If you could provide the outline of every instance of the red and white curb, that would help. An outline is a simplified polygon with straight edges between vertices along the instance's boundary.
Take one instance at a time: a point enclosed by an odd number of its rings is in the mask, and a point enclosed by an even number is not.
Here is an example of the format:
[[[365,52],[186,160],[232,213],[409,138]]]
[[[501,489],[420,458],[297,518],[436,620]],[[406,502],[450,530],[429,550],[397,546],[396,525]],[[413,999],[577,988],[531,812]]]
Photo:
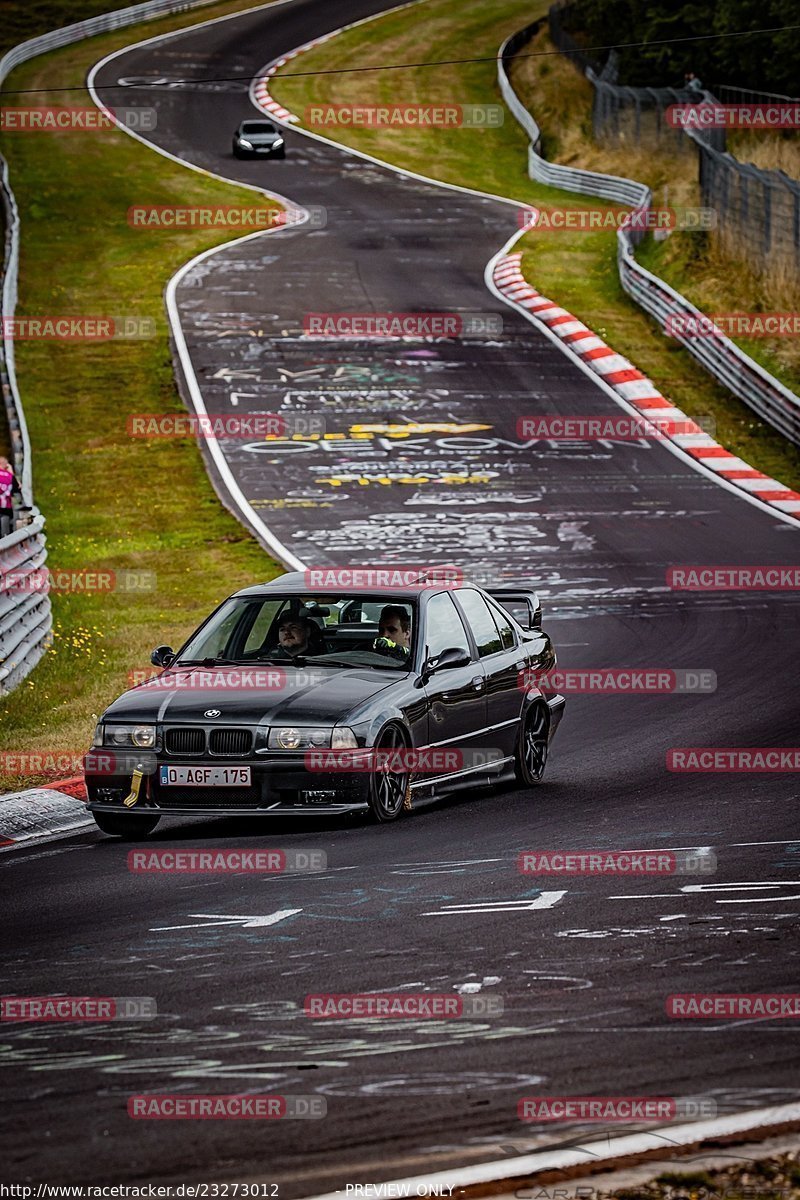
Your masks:
[[[80,798],[52,787],[27,789],[18,793],[0,796],[0,852],[14,849],[25,845],[79,832],[94,825],[93,818],[87,813],[85,803]]]
[[[339,31],[335,31],[321,36],[298,47],[268,65],[264,70],[264,74],[255,80],[251,93],[253,98],[259,107],[279,120],[289,123],[298,123],[300,119],[271,97],[269,89],[269,81],[282,67],[302,53],[329,40]]]
[[[661,394],[653,383],[628,360],[614,351],[590,329],[566,310],[540,294],[525,278],[521,269],[522,252],[501,255],[494,266],[493,281],[498,291],[509,301],[533,317],[559,339],[564,349],[575,355],[623,400],[641,412],[644,417],[655,420],[663,434],[703,466],[736,487],[786,515],[800,519],[800,493],[787,488],[784,484],[755,469],[722,446]]]

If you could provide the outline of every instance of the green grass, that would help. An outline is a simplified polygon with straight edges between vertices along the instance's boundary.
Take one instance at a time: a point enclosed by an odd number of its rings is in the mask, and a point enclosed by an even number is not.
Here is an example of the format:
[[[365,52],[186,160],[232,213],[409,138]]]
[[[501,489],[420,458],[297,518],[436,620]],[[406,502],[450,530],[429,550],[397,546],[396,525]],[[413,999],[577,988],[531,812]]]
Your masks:
[[[0,0],[0,57],[8,50],[19,43],[61,27],[93,17],[99,14],[128,6],[130,0],[80,0],[79,5],[70,0]]]
[[[494,56],[503,38],[546,12],[546,3],[526,0],[501,0],[488,6],[481,0],[428,0],[418,5],[358,26],[292,60],[272,82],[272,95],[303,119],[307,105],[330,102],[374,104],[401,100],[409,102],[501,103],[494,61],[314,76],[311,72],[371,65]],[[800,449],[790,446],[717,383],[673,340],[667,337],[620,288],[616,266],[615,234],[571,232],[542,234],[531,231],[521,243],[525,276],[543,293],[568,308],[654,380],[667,397],[692,417],[714,417],[718,439],[754,466],[794,487],[800,487]],[[527,137],[508,112],[503,126],[492,130],[335,128],[322,131],[340,142],[431,177],[539,205],[604,208],[603,202],[540,186],[526,177]],[[590,87],[564,58],[554,56],[535,61],[554,84],[540,122],[551,150],[557,147],[557,132],[568,130],[565,161],[602,170],[601,162],[577,162],[590,128],[582,90]],[[648,164],[656,188],[675,179],[669,157]],[[692,187],[677,191],[671,188],[671,202],[691,203]],[[556,130],[548,132],[548,117]]]
[[[22,222],[19,314],[131,314],[156,320],[157,338],[108,344],[17,342],[18,377],[32,441],[35,499],[46,515],[51,566],[155,571],[158,585],[153,592],[54,595],[55,644],[30,677],[0,704],[0,748],[13,751],[80,750],[87,747],[96,715],[127,686],[127,671],[148,667],[150,649],[159,642],[179,644],[208,610],[237,587],[274,576],[280,569],[217,500],[194,441],[150,441],[129,439],[124,424],[129,413],[184,411],[174,383],[162,294],[168,279],[182,263],[205,248],[231,240],[231,232],[141,231],[128,226],[125,216],[130,203],[255,203],[256,193],[222,183],[159,157],[120,131],[6,137],[2,149],[9,161]],[[56,102],[57,94],[44,88],[82,84],[89,66],[114,48],[164,30],[196,23],[198,15],[189,13],[68,47],[16,70],[11,86],[39,88],[38,103]],[[202,9],[204,18],[253,6],[239,1]],[[33,781],[7,772],[0,775],[2,789]]]

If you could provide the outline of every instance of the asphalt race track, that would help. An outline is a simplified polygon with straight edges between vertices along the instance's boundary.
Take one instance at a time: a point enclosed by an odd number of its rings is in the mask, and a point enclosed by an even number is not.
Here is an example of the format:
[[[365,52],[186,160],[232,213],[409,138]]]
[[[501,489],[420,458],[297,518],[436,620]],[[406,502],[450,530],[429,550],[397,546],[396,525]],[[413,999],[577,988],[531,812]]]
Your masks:
[[[796,741],[798,685],[789,593],[680,593],[665,587],[670,564],[783,564],[796,560],[798,527],[728,492],[656,443],[525,446],[515,434],[518,417],[535,412],[585,415],[620,413],[602,390],[484,286],[484,266],[517,227],[514,207],[412,180],[291,132],[285,162],[238,162],[230,155],[230,134],[250,110],[246,85],[264,63],[310,38],[387,5],[298,0],[132,49],[101,69],[98,89],[107,104],[120,103],[118,80],[242,75],[224,90],[130,86],[130,102],[158,105],[157,145],[199,166],[328,210],[325,228],[270,233],[214,254],[186,276],[177,293],[183,328],[208,411],[323,412],[329,432],[352,433],[352,425],[480,425],[477,431],[390,433],[282,453],[226,442],[226,455],[244,495],[280,541],[308,565],[443,561],[538,579],[561,667],[644,666],[714,670],[713,695],[570,696],[544,786],[532,793],[464,794],[385,827],[336,820],[259,824],[244,818],[164,822],[149,841],[157,847],[324,849],[328,870],[282,876],[146,876],[128,872],[126,846],[93,833],[7,854],[6,992],[153,996],[158,1018],[115,1025],[18,1025],[2,1031],[6,1107],[18,1117],[3,1156],[9,1177],[56,1182],[265,1180],[291,1198],[574,1142],[598,1127],[521,1123],[515,1109],[524,1094],[708,1096],[726,1113],[798,1098],[792,1021],[674,1020],[664,1010],[671,992],[791,992],[797,978],[800,875],[796,784],[789,774],[681,774],[666,770],[670,747],[788,747]],[[335,343],[301,338],[307,311],[490,312],[502,316],[502,336],[431,343]],[[520,850],[563,848],[713,848],[719,871],[694,878],[528,878],[515,869]],[[504,998],[501,1016],[432,1022],[313,1021],[302,1013],[307,993],[465,989]],[[326,1097],[324,1121],[130,1121],[126,1099],[137,1093],[246,1092]],[[431,476],[427,484],[352,482],[387,473]],[[256,920],[293,910],[271,926]]]

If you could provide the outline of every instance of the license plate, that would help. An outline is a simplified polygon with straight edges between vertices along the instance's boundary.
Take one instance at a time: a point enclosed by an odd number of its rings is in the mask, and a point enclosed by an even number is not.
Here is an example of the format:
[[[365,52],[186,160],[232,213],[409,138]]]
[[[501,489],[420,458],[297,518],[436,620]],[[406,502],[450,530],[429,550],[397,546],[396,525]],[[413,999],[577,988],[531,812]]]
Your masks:
[[[235,787],[246,787],[251,785],[251,767],[225,767],[173,766],[161,765],[160,770],[160,786]]]

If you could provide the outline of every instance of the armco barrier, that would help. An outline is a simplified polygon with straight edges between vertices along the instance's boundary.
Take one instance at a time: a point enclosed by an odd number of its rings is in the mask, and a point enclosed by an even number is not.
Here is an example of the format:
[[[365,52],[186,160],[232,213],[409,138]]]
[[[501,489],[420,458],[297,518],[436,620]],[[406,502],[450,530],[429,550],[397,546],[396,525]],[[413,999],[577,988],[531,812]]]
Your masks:
[[[0,379],[15,469],[20,480],[24,504],[31,510],[32,522],[0,541],[0,695],[7,694],[31,671],[49,646],[52,635],[52,619],[47,591],[5,587],[4,582],[10,572],[23,574],[43,566],[46,558],[44,518],[33,506],[32,469],[29,439],[16,378],[13,340],[4,333],[0,361]],[[37,56],[98,34],[129,26],[148,19],[201,7],[213,0],[148,0],[142,3],[88,19],[28,40],[15,46],[0,59],[0,89],[11,70]],[[1,313],[4,318],[12,318],[16,309],[19,253],[19,218],[5,160],[0,155],[0,184],[5,232]]]
[[[704,368],[763,419],[794,443],[800,445],[800,399],[726,337],[721,335],[713,337],[678,336],[678,340]],[[543,18],[509,37],[499,49],[497,63],[499,88],[511,111],[531,139],[528,168],[530,177],[541,183],[568,191],[595,196],[636,208],[650,208],[652,196],[646,185],[633,180],[567,167],[546,161],[540,154],[541,133],[534,118],[515,93],[508,74],[508,63],[544,24]],[[617,256],[620,279],[624,290],[666,331],[669,318],[690,315],[706,323],[708,319],[684,297],[636,261],[634,248],[644,235],[642,230],[617,230]]]
[[[52,617],[48,592],[37,587],[46,558],[45,539],[43,531],[44,518],[36,513],[31,523],[0,540],[0,695],[8,694],[34,668],[50,644],[52,633]],[[25,578],[33,578],[34,586],[26,586]]]

